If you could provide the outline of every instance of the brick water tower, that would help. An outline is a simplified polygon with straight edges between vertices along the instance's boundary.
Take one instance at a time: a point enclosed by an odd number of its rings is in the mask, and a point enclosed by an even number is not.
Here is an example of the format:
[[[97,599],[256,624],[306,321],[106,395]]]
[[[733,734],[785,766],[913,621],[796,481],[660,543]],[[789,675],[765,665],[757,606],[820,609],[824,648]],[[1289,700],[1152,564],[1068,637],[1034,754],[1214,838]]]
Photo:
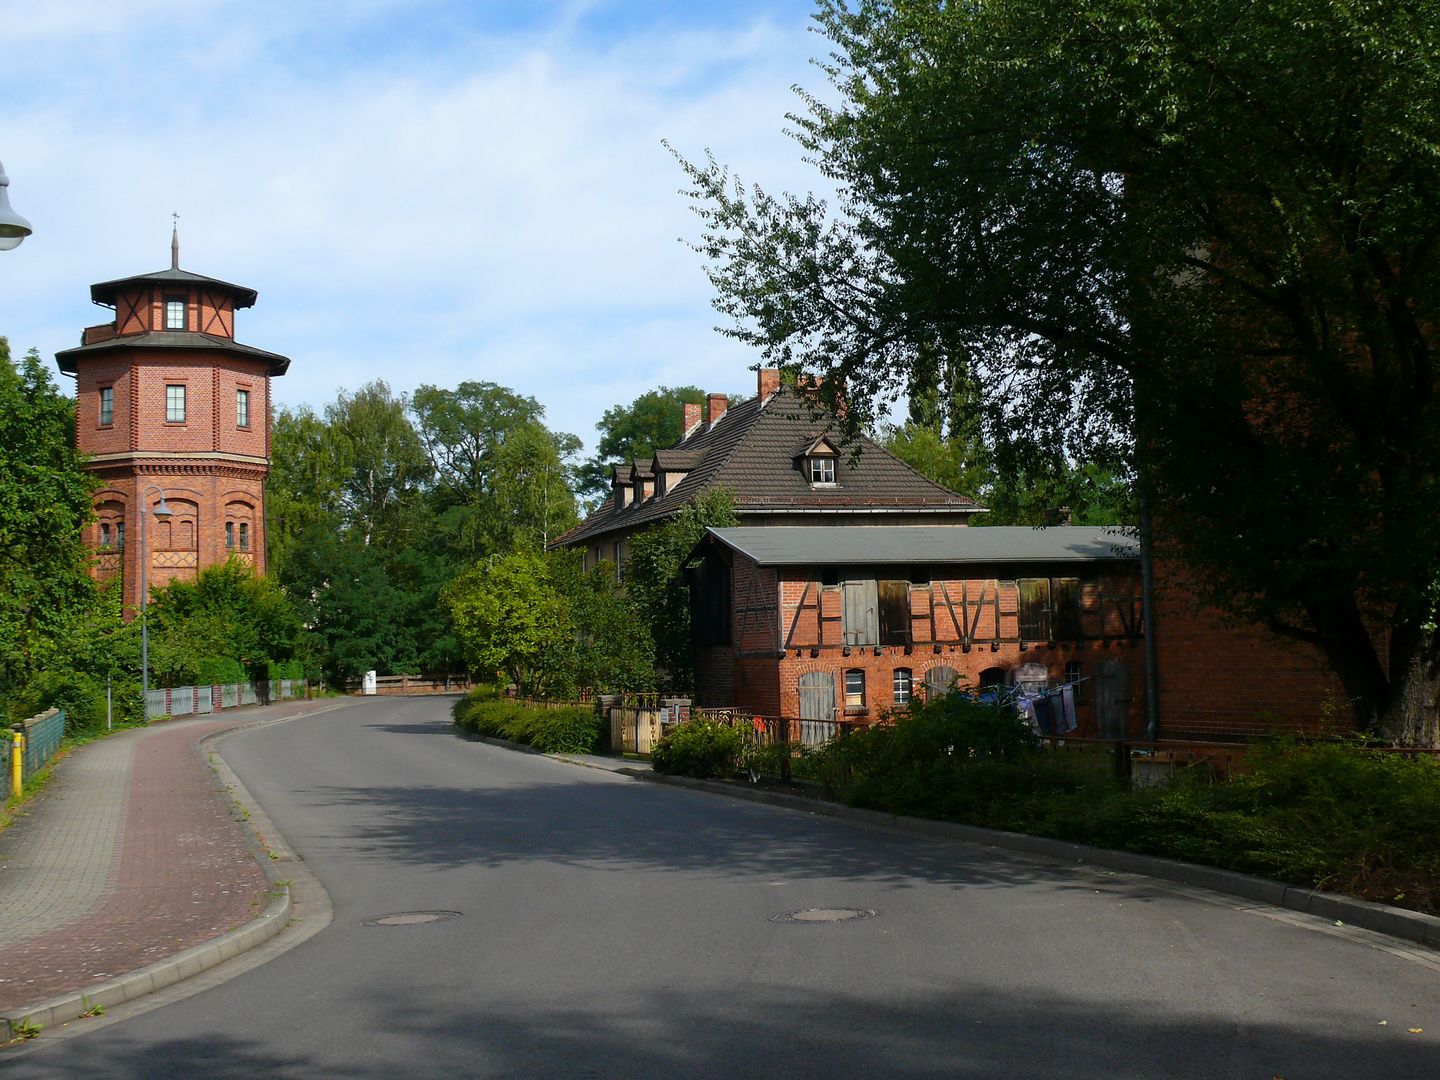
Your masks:
[[[116,309],[114,321],[84,329],[80,346],[55,355],[60,371],[77,379],[77,445],[102,485],[95,495],[96,519],[88,541],[97,554],[96,574],[102,580],[123,579],[123,603],[131,607],[139,603],[140,513],[153,511],[163,497],[172,513],[166,520],[146,519],[147,579],[151,588],[177,580],[193,580],[200,570],[233,558],[263,574],[265,562],[264,482],[269,470],[271,378],[286,373],[289,359],[235,341],[235,311],[255,304],[256,291],[180,269],[178,236],[174,236],[170,269],[92,285],[92,302]]]

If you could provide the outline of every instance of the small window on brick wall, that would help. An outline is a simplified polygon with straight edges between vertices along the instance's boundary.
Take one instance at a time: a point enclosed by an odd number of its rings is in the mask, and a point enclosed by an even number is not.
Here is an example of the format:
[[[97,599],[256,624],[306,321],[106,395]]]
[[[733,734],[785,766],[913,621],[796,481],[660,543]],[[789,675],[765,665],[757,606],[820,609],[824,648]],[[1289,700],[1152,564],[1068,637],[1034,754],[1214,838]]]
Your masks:
[[[165,330],[182,331],[186,329],[186,300],[172,297],[165,300]]]
[[[912,670],[907,668],[896,668],[893,674],[893,699],[895,705],[904,705],[909,703],[912,697],[913,675]]]
[[[238,428],[250,428],[250,395],[248,390],[237,390],[236,402],[237,424]]]
[[[100,391],[99,412],[99,423],[103,426],[112,425],[114,420],[114,387],[102,387]]]
[[[249,541],[249,530],[248,523],[242,522],[239,525],[239,549],[242,551],[248,551],[250,546]]]
[[[186,387],[182,385],[166,385],[166,423],[184,423],[186,419]]]
[[[225,546],[227,550],[233,550],[235,541],[235,526],[233,522],[226,522],[225,527]]]
[[[865,674],[863,670],[857,669],[850,669],[844,673],[845,703],[847,708],[856,707],[863,707],[865,703]]]

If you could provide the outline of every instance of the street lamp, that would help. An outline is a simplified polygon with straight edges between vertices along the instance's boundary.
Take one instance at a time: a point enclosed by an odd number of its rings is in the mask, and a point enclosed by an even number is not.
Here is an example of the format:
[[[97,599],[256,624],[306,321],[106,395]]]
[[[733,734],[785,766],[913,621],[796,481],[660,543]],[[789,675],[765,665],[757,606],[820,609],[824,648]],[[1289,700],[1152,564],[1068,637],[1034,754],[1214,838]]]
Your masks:
[[[28,221],[16,213],[10,206],[7,189],[9,180],[0,164],[0,251],[10,250],[18,246],[33,231]]]
[[[153,512],[158,521],[163,522],[168,520],[173,513],[165,502],[163,492],[158,486],[150,485],[140,493],[141,510],[140,517],[140,607],[142,647],[142,692],[148,692],[148,622],[146,612],[148,598],[146,532],[146,516],[143,503],[150,492],[154,491],[160,496],[160,500]]]

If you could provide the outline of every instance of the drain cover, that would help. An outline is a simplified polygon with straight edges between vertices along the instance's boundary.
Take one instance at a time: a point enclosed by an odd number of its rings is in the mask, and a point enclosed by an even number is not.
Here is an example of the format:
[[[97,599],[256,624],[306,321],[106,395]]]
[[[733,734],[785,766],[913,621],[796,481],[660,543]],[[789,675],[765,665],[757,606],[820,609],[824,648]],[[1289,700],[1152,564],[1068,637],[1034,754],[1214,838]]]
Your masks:
[[[873,917],[878,913],[872,909],[830,908],[809,908],[783,913],[772,917],[771,921],[779,923],[799,922],[828,923],[863,920]]]
[[[437,910],[439,911],[413,911],[388,914],[365,921],[362,925],[369,926],[394,926],[413,925],[437,922],[459,917],[462,913],[457,911]]]

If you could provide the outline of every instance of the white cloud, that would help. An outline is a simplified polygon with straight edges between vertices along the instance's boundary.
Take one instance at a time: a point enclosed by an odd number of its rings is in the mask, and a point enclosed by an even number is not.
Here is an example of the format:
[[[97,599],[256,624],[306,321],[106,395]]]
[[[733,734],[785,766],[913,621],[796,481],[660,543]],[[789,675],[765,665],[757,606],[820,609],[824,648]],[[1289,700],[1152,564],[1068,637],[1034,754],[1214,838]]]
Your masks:
[[[442,42],[382,40],[399,4],[306,9],[158,3],[66,4],[16,20],[19,4],[0,7],[27,47],[22,64],[0,77],[0,90],[18,103],[0,121],[0,157],[12,177],[11,200],[36,226],[36,235],[0,260],[0,329],[18,349],[37,344],[46,355],[75,343],[81,326],[106,318],[87,304],[89,283],[166,265],[170,210],[180,211],[183,265],[259,289],[260,303],[239,320],[240,340],[292,356],[291,373],[276,384],[279,401],[322,405],[339,388],[382,377],[398,388],[489,378],[540,398],[553,424],[588,439],[602,410],[659,383],[697,383],[715,391],[747,388],[753,356],[717,334],[699,257],[676,241],[698,231],[679,189],[685,179],[660,139],[695,157],[707,148],[772,189],[818,184],[781,130],[795,81],[815,87],[820,75],[805,62],[824,43],[804,31],[804,3],[734,26],[652,28],[600,37],[575,31],[587,9],[571,6],[550,24],[502,35],[458,27]],[[334,38],[340,44],[323,53],[313,43]]]

